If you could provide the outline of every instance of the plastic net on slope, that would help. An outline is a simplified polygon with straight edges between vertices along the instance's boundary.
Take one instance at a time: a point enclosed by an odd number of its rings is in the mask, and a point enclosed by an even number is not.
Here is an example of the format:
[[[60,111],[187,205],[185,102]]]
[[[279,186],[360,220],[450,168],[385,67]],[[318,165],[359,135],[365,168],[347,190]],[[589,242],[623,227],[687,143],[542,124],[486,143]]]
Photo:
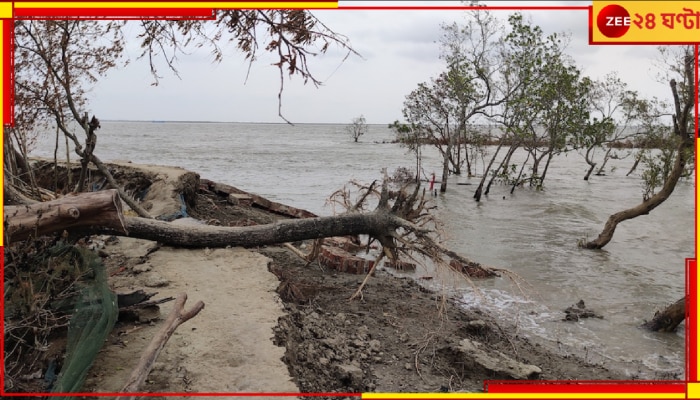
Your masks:
[[[115,294],[109,289],[106,272],[102,263],[98,256],[92,252],[74,248],[73,251],[84,260],[84,265],[92,274],[92,279],[87,278],[81,281],[82,288],[76,298],[68,329],[66,354],[61,371],[53,388],[53,393],[74,392],[79,392],[90,368],[116,321],[118,313],[117,300]]]

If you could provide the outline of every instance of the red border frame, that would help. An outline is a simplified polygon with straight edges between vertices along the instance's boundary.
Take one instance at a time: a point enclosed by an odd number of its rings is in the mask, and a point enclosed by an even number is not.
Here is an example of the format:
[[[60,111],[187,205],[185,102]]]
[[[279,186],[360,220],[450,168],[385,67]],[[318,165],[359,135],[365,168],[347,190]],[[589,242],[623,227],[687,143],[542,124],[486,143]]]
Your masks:
[[[687,259],[686,277],[686,335],[685,339],[686,345],[686,382],[698,382],[698,367],[697,363],[698,343],[693,338],[697,337],[698,329],[697,318],[692,316],[697,316],[697,286],[698,282],[697,263],[695,259]]]
[[[3,61],[3,94],[3,121],[14,126],[14,51],[10,50],[10,54],[4,54]],[[10,20],[4,20],[2,28],[3,30],[3,49],[14,49],[14,19]],[[4,261],[2,265],[4,268]]]
[[[214,19],[213,9],[191,8],[184,9],[172,8],[153,8],[133,9],[107,8],[99,9],[99,17],[94,9],[74,8],[68,9],[32,8],[30,9],[15,9],[13,15],[15,18],[28,19],[64,19],[69,16],[73,19],[79,19],[83,18],[92,19],[136,19],[140,20],[147,19]]]
[[[493,393],[511,394],[518,393],[561,393],[562,395],[585,392],[592,393],[687,393],[687,383],[698,381],[697,353],[698,343],[694,340],[697,336],[697,295],[698,277],[696,259],[686,259],[686,381],[484,381],[484,390]],[[214,10],[190,8],[183,9],[171,8],[121,9],[117,8],[93,9],[81,8],[49,9],[45,8],[29,9],[13,9],[13,19],[4,21],[3,28],[5,49],[13,49],[13,22],[14,18],[33,19],[55,18],[116,19],[156,19],[160,18],[203,19],[212,19]],[[478,8],[488,10],[519,11],[555,11],[588,10],[589,34],[589,44],[602,45],[651,45],[667,45],[678,44],[686,45],[690,43],[641,43],[637,42],[593,43],[592,38],[593,21],[592,6],[487,6]],[[193,397],[208,396],[218,397],[235,396],[255,397],[266,396],[278,396],[282,397],[297,396],[333,396],[360,397],[360,393],[170,393],[128,393],[137,396],[189,396]],[[14,93],[13,88],[14,66],[14,57],[5,55],[3,62],[4,71],[3,110],[4,121],[14,124]],[[466,6],[339,6],[338,10],[365,10],[380,11],[409,10],[466,10],[474,7]],[[0,395],[8,397],[34,397],[70,395],[75,396],[114,397],[126,393],[4,393],[4,362],[0,367]],[[695,44],[695,88],[696,92],[695,125],[697,130],[698,124],[698,44]],[[0,341],[1,358],[4,358],[4,337]],[[697,210],[695,216],[696,225],[695,230],[696,244],[695,254],[697,258]],[[696,161],[696,199],[697,195],[698,166]],[[0,256],[0,263],[4,264],[4,252]],[[4,267],[0,271],[0,276],[4,278]],[[4,319],[0,324],[4,328]],[[176,2],[170,1],[163,4]]]

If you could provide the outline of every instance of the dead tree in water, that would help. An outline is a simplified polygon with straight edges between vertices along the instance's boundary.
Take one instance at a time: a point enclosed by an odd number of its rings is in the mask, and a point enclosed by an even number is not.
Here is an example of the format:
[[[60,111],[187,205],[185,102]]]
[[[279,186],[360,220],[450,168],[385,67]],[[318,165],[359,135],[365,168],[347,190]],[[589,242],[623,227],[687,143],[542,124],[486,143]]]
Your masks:
[[[686,297],[683,297],[662,311],[655,314],[652,320],[644,323],[643,327],[653,331],[666,332],[674,332],[680,323],[686,319]]]

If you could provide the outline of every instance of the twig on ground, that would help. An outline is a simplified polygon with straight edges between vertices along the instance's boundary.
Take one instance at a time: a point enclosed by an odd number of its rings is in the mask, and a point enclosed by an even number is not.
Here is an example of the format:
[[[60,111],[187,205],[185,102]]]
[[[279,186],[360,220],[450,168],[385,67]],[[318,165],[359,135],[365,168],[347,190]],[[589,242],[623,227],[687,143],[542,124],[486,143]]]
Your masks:
[[[363,281],[356,291],[349,299],[350,300],[354,300],[358,295],[362,297],[362,290],[373,273],[381,259],[385,256],[383,252],[379,254],[379,256],[375,259],[374,263],[366,275]]]
[[[173,309],[169,315],[162,328],[149,344],[131,375],[120,392],[128,393],[137,392],[140,385],[144,382],[151,370],[154,363],[167,342],[178,326],[197,315],[204,307],[204,303],[200,300],[188,311],[184,310],[184,306],[188,296],[184,293],[178,297]],[[138,396],[125,395],[117,397],[116,400],[135,400]]]

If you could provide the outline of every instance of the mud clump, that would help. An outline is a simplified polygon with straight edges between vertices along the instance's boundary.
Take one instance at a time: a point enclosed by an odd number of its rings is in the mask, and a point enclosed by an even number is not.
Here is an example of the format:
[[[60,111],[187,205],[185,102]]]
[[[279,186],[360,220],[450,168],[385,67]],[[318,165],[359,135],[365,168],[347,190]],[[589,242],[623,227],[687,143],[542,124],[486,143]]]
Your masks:
[[[372,338],[366,326],[355,326],[354,332],[346,329],[346,325],[353,325],[357,323],[342,313],[329,313],[321,310],[307,309],[294,312],[281,320],[275,331],[276,344],[288,347],[284,360],[297,378],[303,392],[322,392],[327,391],[353,393],[372,391],[376,388],[370,362],[381,362],[381,341]]]
[[[565,316],[561,321],[579,321],[580,319],[593,318],[603,319],[603,316],[590,309],[587,309],[584,300],[580,300],[580,301],[564,310]]]

